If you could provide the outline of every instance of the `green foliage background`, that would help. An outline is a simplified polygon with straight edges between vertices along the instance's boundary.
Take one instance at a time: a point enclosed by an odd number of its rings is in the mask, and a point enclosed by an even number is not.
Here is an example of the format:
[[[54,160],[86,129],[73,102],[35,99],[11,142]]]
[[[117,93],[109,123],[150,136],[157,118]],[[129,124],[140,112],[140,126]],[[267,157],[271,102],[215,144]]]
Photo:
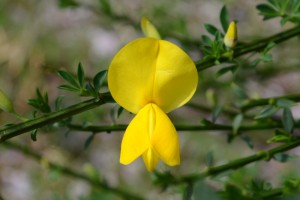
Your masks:
[[[55,1],[19,0],[14,1],[2,0],[0,6],[0,87],[11,98],[19,117],[3,111],[0,115],[2,127],[0,131],[0,197],[11,200],[48,199],[60,200],[71,199],[87,200],[100,199],[273,199],[297,199],[299,191],[299,148],[299,129],[300,73],[299,42],[300,4],[298,0],[284,1],[277,0],[259,1],[235,1],[207,0],[199,1],[185,0],[147,1],[111,0],[87,1],[59,0]],[[160,163],[156,173],[150,174],[146,171],[141,159],[128,166],[119,165],[120,145],[124,129],[133,116],[113,103],[107,91],[105,75],[111,59],[121,46],[142,35],[138,24],[142,16],[147,16],[157,28],[164,39],[177,43],[196,61],[200,79],[198,91],[190,103],[169,114],[177,128],[180,139],[182,164],[171,169]],[[221,44],[227,19],[238,21],[238,46],[232,51],[227,49]]]

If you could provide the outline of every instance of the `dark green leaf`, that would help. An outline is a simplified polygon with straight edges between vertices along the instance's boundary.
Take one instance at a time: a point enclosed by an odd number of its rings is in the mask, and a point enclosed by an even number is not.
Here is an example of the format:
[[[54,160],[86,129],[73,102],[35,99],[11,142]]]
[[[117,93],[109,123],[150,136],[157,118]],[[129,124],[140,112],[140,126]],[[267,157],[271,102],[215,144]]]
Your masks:
[[[265,54],[273,48],[273,47],[277,44],[273,42],[269,42],[268,44],[264,49],[263,54]]]
[[[230,133],[228,134],[227,135],[227,143],[231,143],[236,137],[237,136],[231,133]]]
[[[61,105],[64,97],[62,96],[58,96],[55,101],[55,109],[56,111],[61,110]]]
[[[217,192],[213,190],[213,188],[209,186],[204,182],[201,180],[199,181],[197,181],[194,186],[194,200],[221,200],[221,198],[217,193]]]
[[[278,11],[277,11],[272,7],[266,4],[260,4],[255,7],[260,11],[260,15],[262,15],[265,17],[262,19],[266,20],[279,16]]]
[[[97,98],[99,97],[98,93],[95,89],[91,84],[90,82],[87,82],[85,87],[88,93],[93,96]]]
[[[111,6],[108,0],[99,0],[100,5],[101,7],[101,11],[107,15],[110,15],[108,16],[112,15],[112,11]]]
[[[207,152],[205,158],[205,164],[209,167],[213,166],[214,165],[214,161],[213,150],[212,152],[211,150]]]
[[[58,75],[60,76],[67,82],[76,88],[80,88],[80,87],[77,81],[74,76],[75,75],[73,75],[68,72],[60,70],[59,72],[58,70]]]
[[[106,79],[107,75],[107,70],[102,70],[104,71],[99,71],[101,72],[97,73],[93,80],[93,84],[96,92],[99,92],[100,89],[103,85]]]
[[[202,35],[201,39],[202,37],[202,42],[207,45],[210,46],[211,46],[212,42],[213,42],[211,38],[206,35]]]
[[[205,126],[210,126],[214,124],[210,121],[206,119],[202,119],[200,122],[200,124],[204,125]]]
[[[61,85],[57,88],[64,90],[75,92],[80,92],[80,88],[71,86],[72,85]]]
[[[261,119],[269,117],[273,115],[278,109],[277,107],[276,109],[276,107],[272,105],[269,105],[265,107],[260,111],[260,113],[253,118],[255,119]]]
[[[281,108],[289,108],[295,105],[295,102],[291,100],[283,98],[279,99],[276,100],[276,105]]]
[[[272,54],[266,54],[262,56],[261,59],[261,60],[265,62],[269,62],[272,61]]]
[[[80,63],[78,64],[77,75],[79,84],[82,89],[84,87],[84,83],[85,77],[84,71],[82,67],[82,64]]]
[[[253,143],[250,137],[246,135],[241,134],[240,137],[248,146],[249,148],[253,149],[254,145],[253,147]]]
[[[251,200],[247,198],[243,195],[243,194],[242,190],[236,186],[232,184],[228,183],[227,182],[225,186],[225,190],[226,191],[222,192],[222,197],[226,200]]]
[[[220,15],[220,20],[224,33],[226,33],[229,26],[229,21],[228,12],[226,6],[224,5],[221,10]]]
[[[275,132],[275,136],[274,136],[266,142],[269,143],[285,142],[290,142],[292,139],[291,134],[287,132],[284,130],[276,130]]]
[[[273,154],[273,158],[278,161],[284,163],[290,160],[290,156],[288,154],[282,153],[278,153],[274,155]]]
[[[184,192],[183,196],[183,200],[191,200],[192,199],[193,191],[193,185],[192,184],[188,184],[185,189]]]
[[[87,139],[84,144],[84,150],[86,150],[90,145],[94,138],[95,134],[93,132]]]
[[[243,114],[240,114],[236,115],[233,121],[233,131],[232,129],[233,133],[233,134],[237,134],[238,132],[238,130],[243,120]]]
[[[218,77],[219,77],[227,73],[228,72],[234,73],[236,70],[238,66],[234,64],[235,65],[229,65],[231,66],[224,67],[217,72],[216,75]]]
[[[124,110],[124,108],[120,106],[118,109],[117,113],[117,117],[121,117],[120,116]]]
[[[219,116],[222,110],[222,106],[218,105],[216,106],[215,106],[212,112],[212,122],[215,123],[215,122]]]
[[[290,108],[284,108],[283,110],[283,114],[282,121],[284,128],[287,132],[292,133],[294,126],[294,119],[291,111]]]
[[[77,7],[79,5],[76,1],[72,0],[58,0],[60,8],[61,7],[62,8],[73,7]]]
[[[35,129],[31,131],[31,137],[32,141],[37,141],[37,129]]]
[[[218,31],[219,33],[218,29],[214,26],[210,24],[204,24],[205,29],[211,34],[215,36]]]

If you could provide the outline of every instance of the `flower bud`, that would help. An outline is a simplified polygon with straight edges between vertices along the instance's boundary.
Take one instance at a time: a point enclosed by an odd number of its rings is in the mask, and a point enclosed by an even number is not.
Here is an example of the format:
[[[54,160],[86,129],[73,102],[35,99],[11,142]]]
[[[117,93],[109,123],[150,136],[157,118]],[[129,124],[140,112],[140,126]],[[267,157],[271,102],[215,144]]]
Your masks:
[[[12,103],[8,96],[0,89],[0,109],[5,110],[3,111],[11,113],[14,112],[13,104]]]
[[[157,30],[154,25],[150,22],[148,18],[144,17],[141,20],[141,27],[143,34],[147,37],[155,38],[157,39],[161,39],[159,32]]]
[[[234,21],[232,21],[229,26],[226,34],[224,38],[224,43],[226,47],[230,48],[234,48],[237,42],[237,29],[236,25]]]

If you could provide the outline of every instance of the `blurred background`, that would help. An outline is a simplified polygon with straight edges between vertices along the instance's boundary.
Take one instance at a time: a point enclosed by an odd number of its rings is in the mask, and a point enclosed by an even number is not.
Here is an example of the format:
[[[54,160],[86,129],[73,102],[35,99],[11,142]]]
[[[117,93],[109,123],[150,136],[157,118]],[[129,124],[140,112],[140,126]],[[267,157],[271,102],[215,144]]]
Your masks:
[[[255,5],[265,1],[211,0],[194,1],[190,0],[113,0],[109,1],[114,16],[103,12],[100,1],[90,0],[79,0],[77,4],[72,5],[72,1],[38,0],[0,0],[0,87],[13,101],[16,111],[25,117],[32,118],[33,108],[27,104],[27,100],[35,97],[36,88],[48,93],[50,105],[54,105],[55,98],[60,95],[65,96],[62,105],[66,107],[87,99],[56,88],[64,82],[57,74],[58,69],[76,73],[79,61],[83,65],[87,78],[91,78],[98,72],[108,68],[111,59],[122,46],[132,40],[143,36],[138,25],[142,16],[147,16],[166,39],[176,43],[189,53],[196,62],[203,56],[198,45],[202,34],[207,34],[204,28],[204,23],[210,23],[221,29],[219,14],[224,3],[229,11],[230,20],[238,20],[239,40],[245,43],[274,34],[291,27],[289,23],[281,27],[278,19],[263,21]],[[182,199],[182,187],[174,187],[164,191],[152,185],[153,176],[147,172],[141,158],[127,166],[119,165],[119,155],[122,132],[98,133],[88,148],[84,150],[84,143],[91,134],[87,132],[73,131],[63,128],[48,127],[38,131],[37,142],[31,141],[29,133],[16,137],[12,141],[24,145],[45,156],[45,160],[53,161],[85,173],[91,166],[98,171],[101,179],[105,179],[110,185],[123,188],[151,199]],[[215,93],[221,105],[231,106],[236,97],[231,87],[234,80],[251,98],[279,96],[299,91],[300,84],[299,67],[300,62],[296,39],[292,39],[271,50],[274,61],[259,65],[256,69],[242,68],[238,77],[228,75],[215,79],[215,68],[199,72],[200,81],[197,93],[192,100],[193,104],[210,105],[206,97],[207,91]],[[100,199],[117,199],[120,197],[96,190],[83,180],[65,176],[58,171],[50,170],[45,163],[33,159],[17,151],[0,145],[0,193],[5,200],[60,199],[79,199],[83,200]],[[200,131],[195,132],[179,131],[182,164],[171,169],[160,163],[157,171],[169,170],[178,176],[202,171],[205,167],[205,156],[212,151],[217,165],[244,156],[266,148],[266,140],[272,136],[272,131],[246,132],[252,138],[253,150],[242,139],[236,139],[231,143],[227,143],[227,133],[212,131],[208,132]],[[275,186],[281,183],[283,177],[299,175],[299,170],[294,170],[298,160],[283,164],[275,161],[254,163],[243,169],[234,171],[228,176],[219,177],[211,183],[216,188],[220,187],[217,183],[230,179],[231,181],[246,182],[255,177],[265,179]],[[111,103],[72,117],[73,121],[80,124],[109,125],[114,124],[110,112],[118,107]],[[200,124],[201,119],[211,119],[211,113],[186,106],[170,113],[170,117],[175,124]],[[21,121],[3,111],[0,115],[0,124],[17,123]],[[125,111],[115,123],[128,123],[133,116]],[[296,119],[300,117],[300,111],[295,107],[292,112]],[[227,119],[220,119],[222,123],[231,124],[231,118]],[[293,150],[295,156],[300,153]]]

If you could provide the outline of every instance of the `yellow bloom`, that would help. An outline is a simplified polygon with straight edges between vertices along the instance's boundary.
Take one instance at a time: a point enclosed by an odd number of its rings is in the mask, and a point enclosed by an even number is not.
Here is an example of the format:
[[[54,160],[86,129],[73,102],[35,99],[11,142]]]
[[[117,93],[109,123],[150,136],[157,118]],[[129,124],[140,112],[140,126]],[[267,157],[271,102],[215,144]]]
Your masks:
[[[178,137],[174,126],[166,114],[167,113],[185,104],[193,95],[196,89],[198,81],[198,74],[194,63],[188,55],[177,46],[167,41],[151,38],[140,38],[129,43],[118,52],[112,61],[108,71],[108,85],[111,93],[116,102],[129,111],[133,113],[137,114],[129,125],[125,132],[122,143],[120,161],[123,164],[129,164],[142,155],[146,166],[149,171],[153,171],[160,159],[171,166],[180,164],[179,145]]]
[[[230,48],[234,48],[237,42],[237,27],[234,21],[232,21],[229,26],[226,34],[224,38],[224,42],[226,46]]]

